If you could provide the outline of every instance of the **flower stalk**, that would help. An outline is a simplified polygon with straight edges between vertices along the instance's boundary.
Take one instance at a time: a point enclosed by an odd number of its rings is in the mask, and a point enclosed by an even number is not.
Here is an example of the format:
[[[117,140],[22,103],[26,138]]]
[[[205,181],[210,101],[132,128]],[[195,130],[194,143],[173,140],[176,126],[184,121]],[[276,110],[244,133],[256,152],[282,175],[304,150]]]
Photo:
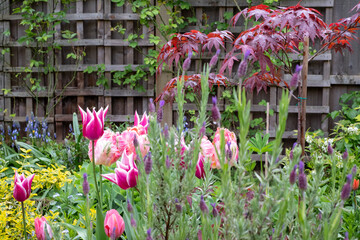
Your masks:
[[[25,210],[24,206],[24,202],[22,200],[21,204],[22,210],[23,221],[24,233],[24,238],[25,240],[27,239],[26,226]]]

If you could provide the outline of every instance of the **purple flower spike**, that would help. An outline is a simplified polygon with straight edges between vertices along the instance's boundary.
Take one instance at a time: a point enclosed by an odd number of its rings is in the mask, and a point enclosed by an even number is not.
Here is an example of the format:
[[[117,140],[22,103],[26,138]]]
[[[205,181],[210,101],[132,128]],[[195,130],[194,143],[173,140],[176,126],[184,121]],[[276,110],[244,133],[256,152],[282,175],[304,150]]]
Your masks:
[[[296,67],[295,72],[298,73],[302,70],[303,66],[301,65],[296,65]]]
[[[151,172],[152,168],[152,164],[153,164],[151,156],[151,152],[149,151],[147,155],[146,155],[144,159],[144,164],[145,172],[148,176]]]
[[[131,203],[129,199],[127,199],[127,208],[128,212],[132,213],[133,212],[133,208]]]
[[[206,132],[206,122],[204,122],[199,132],[199,136],[201,139],[203,135],[204,136]]]
[[[201,194],[200,207],[201,211],[205,214],[207,214],[209,211],[207,206],[204,200],[203,194],[202,196]]]
[[[352,174],[355,178],[357,174],[357,167],[355,164],[352,169]]]
[[[303,191],[305,191],[307,188],[307,179],[305,173],[301,173],[300,172],[298,181],[299,185],[299,189]]]
[[[299,173],[304,173],[304,163],[305,162],[301,161],[299,163]]]
[[[215,95],[213,98],[212,96],[212,104],[213,102],[212,111],[212,117],[214,122],[218,122],[220,119],[220,112],[217,106],[217,99]]]
[[[169,169],[171,166],[171,164],[169,156],[166,156],[166,159],[165,164],[167,169]]]
[[[157,111],[156,110],[154,102],[152,98],[151,99],[150,97],[149,102],[148,108],[150,113],[153,112]]]
[[[169,136],[169,128],[166,122],[164,125],[163,133],[166,140]]]
[[[181,212],[182,211],[182,207],[180,203],[176,197],[175,199],[175,205],[177,212]]]
[[[290,174],[289,181],[291,185],[295,184],[296,180],[296,171],[297,165],[295,165],[293,170],[292,170]]]
[[[352,174],[348,174],[347,177],[347,183],[349,183],[350,184],[352,180]]]
[[[153,240],[153,238],[151,236],[151,229],[150,227],[147,231],[147,235],[146,240]]]
[[[209,64],[210,68],[214,67],[216,64],[218,60],[218,57],[221,51],[220,49],[217,49],[216,53],[211,59]]]
[[[89,183],[87,179],[87,175],[85,172],[83,175],[84,182],[83,180],[83,192],[85,196],[89,193]]]
[[[131,221],[130,222],[132,227],[134,228],[138,227],[137,226],[136,220],[133,218],[133,214],[131,214]]]
[[[328,149],[328,154],[331,155],[333,154],[333,149],[330,143],[329,142],[328,147],[327,151]]]
[[[342,158],[344,161],[348,159],[348,152],[346,149],[344,153],[343,152]]]
[[[214,217],[217,217],[219,213],[216,207],[216,203],[211,203],[211,205],[213,208],[212,213]]]
[[[165,103],[165,102],[164,100],[160,100],[159,105],[159,107],[157,113],[157,122],[160,123],[162,122],[163,118],[163,107]]]
[[[348,232],[345,232],[345,235],[344,240],[349,240],[349,236]]]
[[[246,61],[249,56],[251,52],[249,49],[247,49],[244,55],[244,58]]]
[[[351,190],[351,186],[349,182],[347,182],[343,187],[341,193],[341,197],[342,201],[344,201],[349,198]]]

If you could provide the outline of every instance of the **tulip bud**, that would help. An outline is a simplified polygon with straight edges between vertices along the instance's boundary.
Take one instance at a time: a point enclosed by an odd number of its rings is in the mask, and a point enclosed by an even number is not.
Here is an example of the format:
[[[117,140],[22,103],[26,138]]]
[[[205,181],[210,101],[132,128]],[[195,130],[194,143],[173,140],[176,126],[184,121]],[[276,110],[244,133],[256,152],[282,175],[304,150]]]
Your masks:
[[[136,220],[133,218],[133,214],[131,214],[131,219],[130,223],[131,221],[131,226],[134,228],[138,227],[137,226]]]
[[[187,71],[190,67],[191,63],[192,51],[190,51],[187,58],[185,60],[183,64],[183,71]]]
[[[209,66],[211,68],[215,66],[218,60],[218,57],[221,51],[220,49],[217,49],[216,54],[212,57],[210,61]]]
[[[147,155],[146,155],[144,159],[144,164],[145,172],[148,176],[149,175],[152,169],[152,163],[151,152],[149,151]]]
[[[200,207],[201,211],[205,214],[207,214],[209,211],[207,206],[204,200],[203,194],[202,196],[201,194]]]
[[[83,183],[83,192],[85,196],[89,193],[89,183],[87,179],[87,175],[85,172],[83,175],[83,180],[84,178]]]
[[[328,154],[331,155],[333,154],[333,149],[330,143],[328,145]]]
[[[166,156],[165,164],[167,169],[169,169],[171,165],[171,164],[169,156]]]
[[[196,166],[195,176],[200,179],[203,179],[205,177],[204,164],[203,155],[202,157],[200,152],[199,154],[199,158]]]
[[[298,181],[299,185],[299,189],[305,191],[307,188],[307,179],[305,173],[303,173],[303,172],[299,174],[299,178],[298,180],[299,182]]]
[[[19,174],[15,171],[14,181],[14,185],[13,196],[17,201],[22,202],[26,200],[30,197],[31,191],[31,187],[33,179],[35,175],[35,174],[30,175],[29,177],[25,178],[24,174],[18,175]]]
[[[175,205],[177,212],[181,212],[182,211],[182,207],[177,198],[175,198]]]
[[[359,183],[360,181],[358,179],[354,179],[353,184],[352,190],[353,189],[355,192],[359,187]]]
[[[348,158],[348,152],[346,149],[342,156],[342,158],[345,162]]]
[[[152,98],[150,98],[149,101],[148,109],[150,113],[157,111],[156,110],[155,105]]]
[[[292,170],[290,174],[289,181],[291,185],[295,184],[296,180],[296,171],[297,165],[295,165],[293,170]]]
[[[53,236],[52,230],[49,224],[47,224],[47,221],[45,217],[43,216],[40,218],[35,218],[35,233],[38,240],[43,240],[47,239],[47,235],[51,239]]]
[[[213,103],[212,110],[212,117],[214,122],[218,122],[219,121],[221,116],[220,113],[220,112],[217,106],[217,99],[215,95],[213,98],[212,96],[212,105]]]
[[[133,208],[131,203],[129,199],[127,199],[127,209],[129,213],[132,213],[133,212]]]
[[[87,109],[86,113],[79,105],[79,109],[81,114],[83,126],[83,135],[84,137],[89,139],[90,140],[96,140],[100,138],[103,135],[104,131],[104,123],[106,114],[108,110],[108,107],[105,108],[105,111],[102,107],[97,113],[94,108],[92,112],[87,108]]]
[[[165,102],[164,100],[160,100],[159,105],[159,107],[157,113],[157,122],[160,123],[162,122],[163,118],[163,107],[165,103]]]
[[[146,240],[153,240],[153,238],[151,236],[151,229],[150,227],[147,231],[147,235]]]
[[[117,210],[113,209],[110,209],[106,214],[105,220],[104,223],[104,229],[107,236],[112,239],[118,239],[123,233],[125,229],[125,224],[123,219],[119,214]]]
[[[212,203],[211,205],[213,208],[212,213],[214,217],[217,217],[219,213],[216,207],[216,203]]]

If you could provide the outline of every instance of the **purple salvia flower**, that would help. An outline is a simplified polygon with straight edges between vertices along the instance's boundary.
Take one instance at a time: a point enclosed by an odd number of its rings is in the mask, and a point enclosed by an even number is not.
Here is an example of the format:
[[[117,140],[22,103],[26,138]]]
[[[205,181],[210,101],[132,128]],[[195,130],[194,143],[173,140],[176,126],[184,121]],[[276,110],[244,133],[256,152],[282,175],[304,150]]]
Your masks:
[[[318,215],[318,220],[321,221],[322,217],[322,213],[320,212]]]
[[[216,203],[211,203],[211,205],[213,208],[212,213],[214,217],[217,217],[219,213],[216,207]]]
[[[248,48],[244,54],[244,59],[247,60],[250,55],[251,52]]]
[[[304,173],[304,163],[305,162],[301,161],[299,163],[299,173]]]
[[[347,149],[346,149],[342,156],[342,158],[345,162],[348,158],[348,153]]]
[[[293,148],[290,152],[289,156],[290,160],[293,160]]]
[[[183,64],[183,71],[187,71],[190,67],[191,63],[192,51],[190,51],[187,58],[185,60]]]
[[[187,198],[187,201],[191,208],[192,206],[192,197],[190,196],[185,197]]]
[[[205,135],[206,131],[206,122],[203,122],[203,124],[200,130],[199,131],[199,137],[201,138]]]
[[[83,192],[85,196],[89,193],[89,183],[87,179],[87,175],[85,172],[83,175],[83,180],[84,178],[83,183]]]
[[[304,172],[303,172],[299,174],[298,181],[298,185],[300,190],[305,191],[307,188],[307,180],[306,176]]]
[[[352,180],[352,174],[348,174],[346,180],[347,178],[347,183],[351,184]]]
[[[146,155],[144,159],[144,164],[145,172],[148,176],[150,174],[152,169],[152,166],[153,162],[152,164],[151,152],[149,151],[147,155]]]
[[[351,190],[351,186],[349,182],[347,182],[343,187],[341,193],[341,197],[342,201],[344,201],[349,198]]]
[[[295,184],[296,180],[296,170],[297,166],[296,164],[290,174],[289,181],[291,185]]]
[[[182,211],[182,207],[180,203],[176,197],[175,199],[175,205],[177,212],[181,212]]]
[[[275,162],[276,164],[279,163],[280,159],[281,158],[277,157]]]
[[[200,207],[201,211],[206,214],[210,211],[209,210],[204,200],[203,194],[202,196],[201,194]]]
[[[327,151],[328,149],[328,154],[331,155],[333,154],[333,149],[330,143],[328,145]]]
[[[163,133],[166,140],[169,136],[169,128],[166,122],[164,125]]]
[[[357,167],[355,164],[352,169],[352,174],[355,178],[357,174]]]
[[[147,231],[147,235],[146,240],[153,240],[153,238],[151,236],[151,229],[150,227]]]
[[[127,199],[127,208],[128,212],[132,213],[133,212],[133,208],[131,203],[129,199]]]
[[[166,156],[165,164],[167,169],[169,169],[171,165],[171,164],[169,156]]]
[[[131,214],[131,221],[130,222],[132,227],[134,228],[138,227],[137,226],[136,220],[133,218],[133,214]]]
[[[220,112],[217,106],[217,99],[215,95],[213,98],[212,96],[212,105],[213,103],[212,110],[212,117],[214,122],[218,122],[220,119]]]
[[[209,64],[210,68],[214,67],[217,63],[219,54],[220,54],[221,50],[219,49],[217,49],[216,53],[211,59]]]
[[[296,68],[294,73],[292,77],[289,85],[290,89],[291,90],[295,90],[297,88],[298,84],[299,77],[300,75],[300,71],[302,70],[302,66],[298,65],[296,65]]]
[[[154,102],[152,98],[150,98],[149,101],[148,109],[150,113],[153,112],[157,111],[156,110]]]
[[[165,102],[164,100],[160,100],[159,105],[159,107],[157,113],[157,122],[160,123],[162,122],[163,118],[163,107],[165,103]]]

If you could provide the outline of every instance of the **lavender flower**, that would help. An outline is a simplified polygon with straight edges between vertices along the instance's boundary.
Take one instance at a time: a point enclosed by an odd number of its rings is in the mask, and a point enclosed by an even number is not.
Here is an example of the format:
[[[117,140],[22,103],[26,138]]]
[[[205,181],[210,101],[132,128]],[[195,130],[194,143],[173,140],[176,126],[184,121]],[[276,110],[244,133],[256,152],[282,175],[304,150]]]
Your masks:
[[[180,203],[176,197],[175,199],[175,205],[177,212],[181,212],[182,211],[182,207]]]
[[[137,136],[134,132],[133,135],[134,138],[133,139],[133,144],[135,148],[139,146],[139,142],[138,141]]]
[[[200,130],[199,131],[199,137],[201,138],[205,135],[206,131],[206,122],[204,121],[202,126]]]
[[[160,100],[159,105],[159,107],[157,113],[157,122],[160,123],[162,122],[163,118],[163,107],[165,103],[165,102],[164,100]]]
[[[356,177],[357,171],[357,167],[355,164],[352,169],[352,174],[355,178]]]
[[[347,149],[346,149],[342,156],[342,158],[345,162],[348,158],[348,153]]]
[[[165,164],[167,169],[169,169],[171,165],[170,159],[168,155],[166,157]]]
[[[333,149],[330,143],[329,142],[327,150],[329,155],[332,155],[333,153]]]
[[[304,165],[303,161],[300,161],[299,164],[299,173],[304,173]]]
[[[240,78],[244,77],[246,75],[248,64],[246,60],[244,59],[239,65],[237,72],[237,76]]]
[[[150,227],[147,231],[147,235],[146,240],[153,240],[153,238],[151,236],[151,229]]]
[[[201,211],[206,214],[210,211],[209,210],[204,200],[203,194],[202,196],[201,194],[200,207]]]
[[[349,240],[349,236],[348,232],[345,232],[345,235],[344,240]]]
[[[148,109],[150,113],[157,111],[154,109],[156,109],[152,98],[150,98],[149,101]]]
[[[217,63],[219,54],[220,54],[221,50],[219,49],[217,49],[216,53],[211,59],[209,64],[210,68],[214,67]]]
[[[232,157],[232,152],[230,147],[231,143],[229,140],[226,145],[226,155],[227,159],[231,159]]]
[[[138,227],[137,226],[136,220],[133,218],[133,214],[131,214],[131,221],[130,222],[132,227],[134,228]]]
[[[163,133],[166,140],[169,136],[169,128],[166,122],[164,126]]]
[[[298,65],[296,65],[295,73],[293,75],[290,82],[289,86],[292,91],[296,89],[298,85],[299,75],[300,77],[300,71],[302,70],[302,66]]]
[[[290,174],[289,181],[291,185],[295,184],[296,180],[296,172],[297,166],[296,164]]]
[[[220,119],[220,112],[217,106],[217,99],[215,95],[213,98],[212,96],[212,105],[213,103],[212,110],[212,117],[214,122],[218,122]]]
[[[148,176],[149,175],[152,169],[152,161],[151,154],[150,150],[146,156],[145,155],[144,162],[145,172]]]
[[[299,189],[303,191],[305,191],[307,188],[307,180],[306,176],[304,172],[302,172],[301,174],[300,172],[298,179]]]
[[[133,212],[133,208],[131,203],[129,199],[127,199],[127,208],[128,212],[132,213]]]
[[[89,183],[87,179],[87,175],[85,172],[83,175],[83,180],[84,178],[83,183],[83,192],[85,196],[89,193]]]
[[[211,203],[211,205],[213,208],[212,213],[214,217],[217,217],[219,213],[216,207],[216,203]]]
[[[344,201],[349,198],[351,190],[351,187],[349,182],[347,182],[343,187],[341,193],[341,197],[342,201]]]

